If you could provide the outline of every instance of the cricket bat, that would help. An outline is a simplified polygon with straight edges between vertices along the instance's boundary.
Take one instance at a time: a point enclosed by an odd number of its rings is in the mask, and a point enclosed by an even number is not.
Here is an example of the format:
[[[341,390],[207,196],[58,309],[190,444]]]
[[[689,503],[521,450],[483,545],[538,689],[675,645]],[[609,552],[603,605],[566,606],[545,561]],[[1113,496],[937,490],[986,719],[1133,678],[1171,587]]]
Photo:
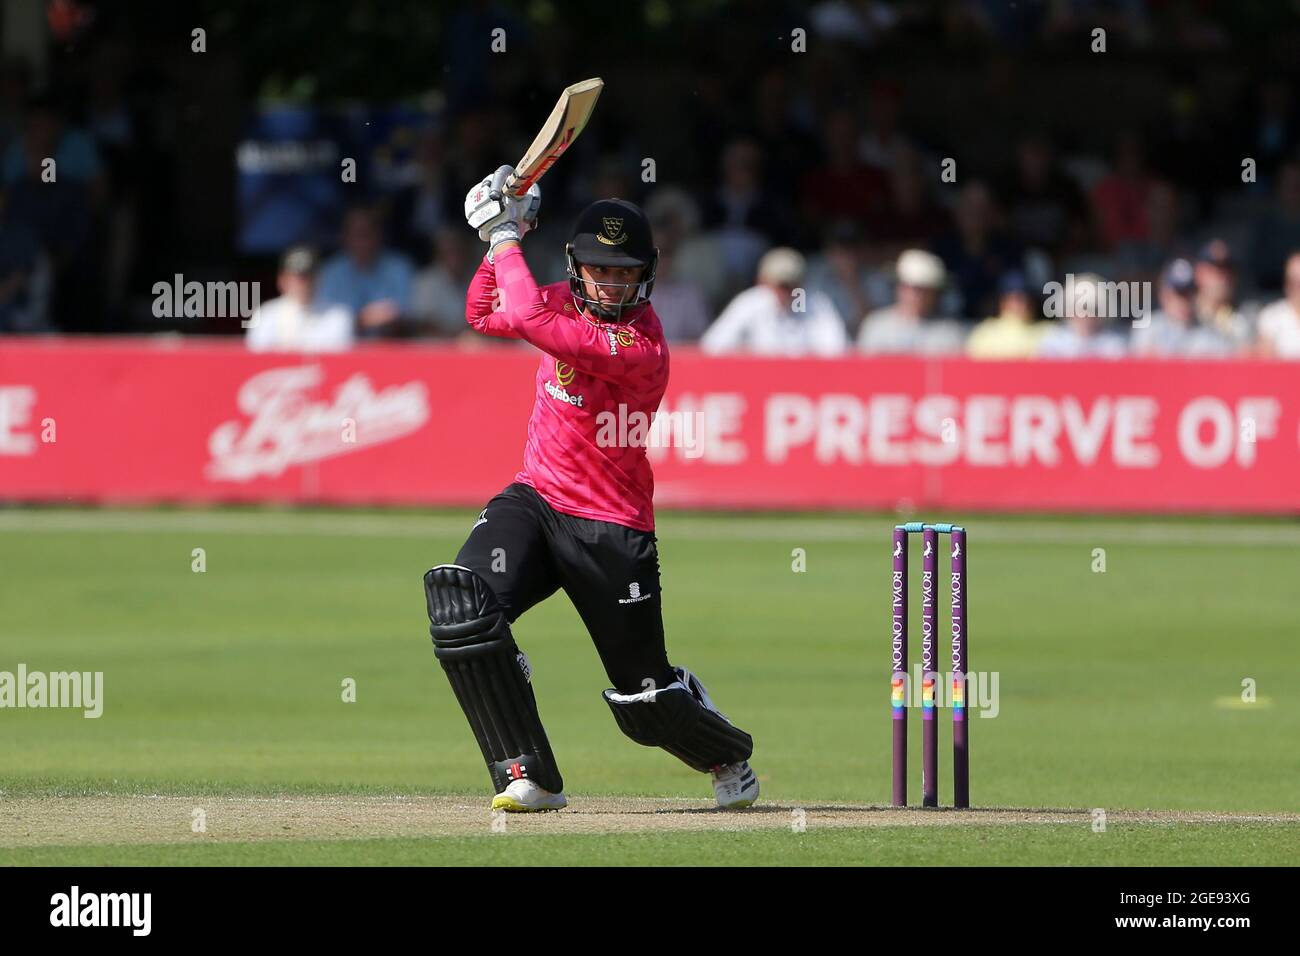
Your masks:
[[[507,180],[506,189],[511,196],[522,197],[532,185],[538,181],[580,134],[589,120],[603,87],[603,79],[596,77],[571,85],[563,91],[550,115],[523,156],[516,165],[514,174]]]

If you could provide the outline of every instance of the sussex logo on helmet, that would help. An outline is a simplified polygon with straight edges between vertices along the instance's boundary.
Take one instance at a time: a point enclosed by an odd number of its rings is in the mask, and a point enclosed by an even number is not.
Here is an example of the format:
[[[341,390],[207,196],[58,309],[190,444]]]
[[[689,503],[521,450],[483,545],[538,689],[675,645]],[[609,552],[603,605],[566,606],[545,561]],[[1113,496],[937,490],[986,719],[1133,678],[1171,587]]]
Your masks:
[[[622,244],[627,241],[628,235],[623,231],[624,219],[617,217],[602,217],[602,226],[605,234],[598,234],[596,238],[602,243],[612,245]]]

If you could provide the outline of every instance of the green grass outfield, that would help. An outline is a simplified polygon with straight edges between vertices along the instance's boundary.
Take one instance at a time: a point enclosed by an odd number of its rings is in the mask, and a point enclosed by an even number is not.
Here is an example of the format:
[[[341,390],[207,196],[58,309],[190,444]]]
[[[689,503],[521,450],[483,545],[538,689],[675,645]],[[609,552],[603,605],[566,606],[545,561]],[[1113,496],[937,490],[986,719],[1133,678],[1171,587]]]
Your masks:
[[[0,863],[12,865],[67,866],[103,865],[178,866],[451,866],[502,865],[584,866],[719,865],[950,866],[967,863],[985,866],[1240,865],[1295,865],[1295,845],[1300,829],[1296,825],[1180,826],[1132,825],[1100,836],[1083,827],[1049,825],[1027,829],[1002,826],[971,826],[955,834],[935,829],[897,827],[791,832],[692,833],[452,837],[419,839],[313,840],[213,843],[201,846],[150,845],[0,849]]]
[[[5,810],[6,800],[71,795],[461,794],[483,802],[487,773],[430,649],[420,578],[427,566],[452,559],[477,512],[0,510],[0,671],[104,671],[105,715],[95,720],[67,710],[0,710],[0,863],[520,863],[518,849],[506,857],[500,835],[236,841],[182,847],[137,835],[119,846],[90,843],[71,824],[59,837],[34,840]],[[1300,524],[1254,520],[969,518],[971,669],[998,674],[998,717],[972,720],[971,794],[975,806],[1092,808],[1275,815],[1300,809],[1300,694],[1296,689]],[[764,802],[884,804],[889,796],[889,532],[893,518],[849,515],[777,516],[664,514],[659,529],[669,656],[699,672],[721,708],[754,734]],[[623,739],[599,694],[607,683],[579,619],[561,594],[529,613],[515,628],[532,661],[542,711],[576,807],[582,797],[710,797],[708,782],[667,756]],[[506,838],[537,850],[537,862],[934,863],[952,829],[878,826],[820,831],[514,834]],[[1282,821],[1128,824],[1097,835],[1086,824],[962,825],[964,863],[1293,863],[1298,824]],[[941,722],[941,801],[951,802],[949,722]],[[912,768],[920,771],[920,720],[913,720]],[[913,600],[912,657],[919,659],[919,604]],[[341,701],[343,679],[356,680],[357,702]],[[805,549],[806,572],[792,572],[793,549]],[[206,572],[191,570],[195,548],[205,551]]]

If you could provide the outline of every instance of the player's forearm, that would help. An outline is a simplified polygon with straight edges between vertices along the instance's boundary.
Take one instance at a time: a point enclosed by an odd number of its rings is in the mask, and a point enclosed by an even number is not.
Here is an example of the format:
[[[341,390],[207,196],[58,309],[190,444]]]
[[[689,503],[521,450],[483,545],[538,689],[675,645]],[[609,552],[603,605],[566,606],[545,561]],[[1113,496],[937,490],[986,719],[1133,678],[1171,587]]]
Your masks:
[[[518,338],[519,334],[512,328],[500,307],[502,294],[497,284],[494,265],[485,258],[472,279],[466,298],[465,317],[468,324],[478,332],[498,337]]]
[[[498,249],[493,257],[495,266],[495,279],[500,293],[503,319],[521,336],[544,350],[549,351],[543,343],[534,341],[533,335],[556,317],[546,305],[542,294],[524,258],[518,242],[511,242]]]

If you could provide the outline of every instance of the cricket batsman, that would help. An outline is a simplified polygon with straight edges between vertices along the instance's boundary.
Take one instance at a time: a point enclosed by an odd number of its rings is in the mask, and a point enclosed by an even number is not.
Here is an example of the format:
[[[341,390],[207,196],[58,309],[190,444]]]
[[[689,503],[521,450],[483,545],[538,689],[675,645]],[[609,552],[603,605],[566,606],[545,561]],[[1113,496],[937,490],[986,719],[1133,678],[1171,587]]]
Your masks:
[[[514,812],[557,810],[567,805],[560,768],[549,744],[530,681],[530,661],[517,645],[510,626],[529,609],[562,588],[579,612],[613,687],[603,694],[619,730],[639,744],[661,748],[700,772],[710,774],[719,807],[740,808],[752,805],[760,789],[749,763],[753,740],[716,708],[700,680],[685,667],[670,665],[665,648],[652,496],[653,477],[644,442],[612,441],[597,427],[600,413],[654,416],[667,386],[670,358],[661,325],[650,302],[658,256],[646,218],[636,205],[620,199],[598,200],[580,214],[566,248],[568,281],[538,288],[521,252],[520,239],[535,225],[541,196],[535,183],[519,198],[506,189],[513,168],[504,165],[469,191],[465,204],[467,222],[489,246],[467,294],[467,322],[482,333],[527,341],[542,352],[521,471],[482,511],[454,563],[435,566],[423,576],[434,650],[482,751],[495,791],[491,808]]]

